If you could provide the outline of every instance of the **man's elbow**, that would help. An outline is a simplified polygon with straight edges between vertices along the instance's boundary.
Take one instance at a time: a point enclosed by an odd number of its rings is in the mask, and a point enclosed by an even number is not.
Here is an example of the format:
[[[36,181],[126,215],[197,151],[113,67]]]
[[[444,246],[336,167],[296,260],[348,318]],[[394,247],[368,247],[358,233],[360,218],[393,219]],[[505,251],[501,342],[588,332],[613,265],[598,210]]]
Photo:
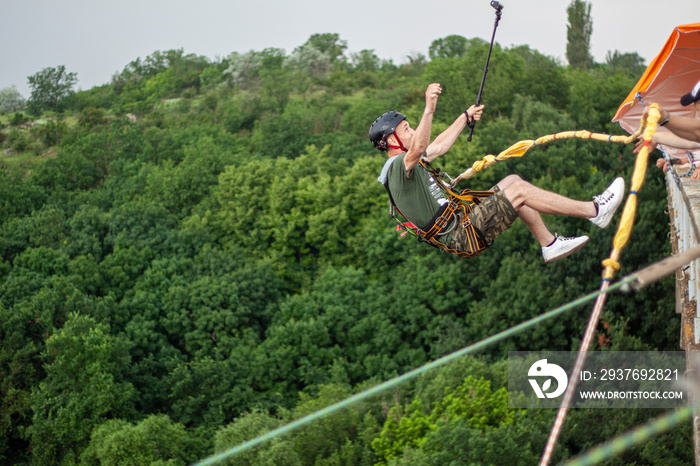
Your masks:
[[[692,140],[697,143],[700,143],[700,126],[694,130],[693,134],[693,138]]]
[[[433,143],[428,146],[428,147],[426,151],[428,156],[432,158],[438,157],[444,154],[447,150],[444,146],[444,145],[437,143]]]
[[[420,143],[411,146],[408,151],[407,158],[413,159],[414,158],[418,160],[426,153],[430,151],[432,145],[426,144],[420,144]]]

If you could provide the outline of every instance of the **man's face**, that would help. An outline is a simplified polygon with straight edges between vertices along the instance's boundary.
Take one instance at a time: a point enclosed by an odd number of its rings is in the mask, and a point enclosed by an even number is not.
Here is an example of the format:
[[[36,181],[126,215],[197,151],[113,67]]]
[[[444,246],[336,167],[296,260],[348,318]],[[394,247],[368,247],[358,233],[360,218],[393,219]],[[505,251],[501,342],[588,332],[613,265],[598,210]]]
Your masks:
[[[399,138],[404,147],[409,148],[414,133],[414,129],[411,128],[407,120],[402,120],[397,127],[394,135]]]

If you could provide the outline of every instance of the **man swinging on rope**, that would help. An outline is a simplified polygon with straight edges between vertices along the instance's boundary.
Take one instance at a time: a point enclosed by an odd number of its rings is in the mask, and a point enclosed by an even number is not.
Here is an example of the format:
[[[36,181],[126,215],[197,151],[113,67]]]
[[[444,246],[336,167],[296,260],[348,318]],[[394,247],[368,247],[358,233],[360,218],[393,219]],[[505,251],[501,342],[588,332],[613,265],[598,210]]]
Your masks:
[[[419,125],[413,130],[404,115],[392,110],[379,117],[370,127],[369,136],[375,147],[387,153],[388,159],[378,180],[386,187],[393,206],[416,227],[417,235],[437,247],[462,257],[473,257],[487,247],[519,217],[528,227],[540,244],[545,262],[551,262],[573,254],[590,239],[586,236],[569,238],[552,235],[542,220],[540,213],[586,218],[602,229],[608,226],[624,195],[624,179],[618,178],[600,195],[594,197],[592,202],[578,201],[538,188],[515,175],[508,175],[489,191],[469,192],[474,198],[474,205],[470,205],[455,197],[446,195],[426,164],[447,152],[470,121],[478,121],[482,116],[483,106],[472,106],[455,120],[451,126],[430,142],[432,121],[438,98],[442,91],[440,84],[434,83],[428,86],[425,95],[425,108]]]

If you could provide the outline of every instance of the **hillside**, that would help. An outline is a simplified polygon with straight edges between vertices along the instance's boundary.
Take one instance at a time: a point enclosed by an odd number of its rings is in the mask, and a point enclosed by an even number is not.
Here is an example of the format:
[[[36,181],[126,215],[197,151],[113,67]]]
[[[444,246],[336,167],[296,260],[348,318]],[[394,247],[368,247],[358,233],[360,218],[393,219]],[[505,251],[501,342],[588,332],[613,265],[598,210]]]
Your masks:
[[[547,226],[563,235],[588,234],[592,241],[573,258],[545,266],[538,245],[520,221],[502,235],[490,249],[473,260],[459,259],[397,234],[388,213],[386,192],[376,179],[384,160],[366,139],[370,122],[389,108],[401,109],[415,124],[422,112],[424,86],[433,81],[444,84],[433,126],[435,135],[474,101],[489,44],[477,39],[465,40],[465,51],[397,66],[366,50],[347,59],[336,36],[288,54],[278,49],[231,55],[216,62],[173,49],[130,62],[109,84],[73,94],[52,112],[0,116],[0,178],[0,462],[41,464],[189,464],[373,384],[405,372],[598,288],[602,261],[609,254],[614,228],[601,230],[581,219],[546,217]],[[532,464],[540,455],[555,413],[548,410],[513,410],[504,405],[507,351],[570,351],[577,347],[589,312],[584,309],[525,333],[392,393],[231,460],[229,464],[341,465],[404,464]],[[519,140],[572,129],[622,134],[609,120],[639,76],[637,68],[597,64],[587,71],[564,66],[526,47],[494,48],[484,97],[485,112],[471,143],[462,137],[439,165],[454,176],[486,154],[495,154]],[[468,186],[483,190],[513,172],[535,185],[586,201],[618,176],[630,177],[634,160],[632,148],[592,141],[561,140],[478,174]],[[595,350],[676,350],[678,331],[671,278],[631,296],[610,295]],[[635,229],[622,258],[621,277],[670,253],[665,185],[659,172],[650,169],[642,192]],[[573,410],[553,460],[560,461],[658,414],[652,410]],[[684,464],[693,451],[689,425],[652,440],[609,464]]]

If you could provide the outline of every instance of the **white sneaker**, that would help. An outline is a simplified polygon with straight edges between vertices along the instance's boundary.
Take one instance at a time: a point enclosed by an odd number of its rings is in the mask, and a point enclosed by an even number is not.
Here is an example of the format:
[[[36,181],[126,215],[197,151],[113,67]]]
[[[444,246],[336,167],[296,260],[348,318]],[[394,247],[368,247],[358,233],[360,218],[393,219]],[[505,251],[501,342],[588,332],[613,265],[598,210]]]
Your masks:
[[[613,182],[602,194],[593,197],[593,201],[598,207],[598,213],[596,217],[589,219],[592,223],[601,228],[606,228],[611,221],[614,214],[624,198],[625,185],[624,178],[618,177]]]
[[[589,237],[584,235],[579,237],[564,237],[556,236],[555,241],[550,245],[542,248],[542,253],[545,263],[552,262],[561,259],[570,255],[582,248],[588,241]]]

